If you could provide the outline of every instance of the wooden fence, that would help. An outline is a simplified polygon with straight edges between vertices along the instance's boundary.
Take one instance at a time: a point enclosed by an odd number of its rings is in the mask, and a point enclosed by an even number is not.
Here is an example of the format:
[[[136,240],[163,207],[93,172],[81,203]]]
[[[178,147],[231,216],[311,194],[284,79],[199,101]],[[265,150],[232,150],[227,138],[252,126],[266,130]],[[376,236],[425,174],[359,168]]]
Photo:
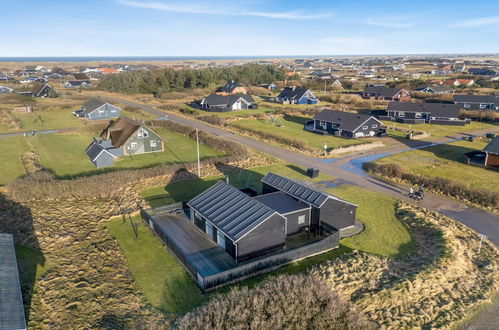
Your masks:
[[[327,231],[331,233],[321,240],[309,243],[302,246],[286,250],[245,262],[242,263],[230,269],[213,275],[203,276],[197,272],[196,268],[190,263],[180,250],[156,224],[153,216],[153,212],[142,209],[140,214],[144,220],[149,226],[153,232],[171,251],[184,266],[202,290],[207,291],[231,283],[243,280],[247,278],[273,270],[295,261],[328,251],[339,247],[339,232],[332,227],[328,227]]]

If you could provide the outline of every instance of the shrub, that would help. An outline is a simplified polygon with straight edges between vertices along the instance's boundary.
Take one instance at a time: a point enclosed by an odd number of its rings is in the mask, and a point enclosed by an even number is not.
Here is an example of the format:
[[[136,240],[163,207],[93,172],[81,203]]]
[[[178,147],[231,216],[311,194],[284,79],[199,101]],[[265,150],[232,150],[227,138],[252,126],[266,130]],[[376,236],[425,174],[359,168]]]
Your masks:
[[[207,122],[214,125],[220,126],[224,126],[226,121],[226,119],[222,117],[220,117],[216,115],[203,115],[205,116],[200,116],[196,117],[196,119]]]
[[[173,326],[178,329],[317,329],[366,329],[371,326],[363,315],[355,310],[334,291],[329,288],[324,280],[312,275],[282,275],[265,281],[257,287],[251,290],[246,287],[234,289],[227,293],[214,296],[207,305],[200,307],[181,318]]]
[[[394,178],[415,184],[423,184],[426,188],[443,193],[450,196],[467,200],[470,202],[487,207],[497,208],[499,205],[499,194],[495,192],[483,189],[473,189],[461,183],[448,179],[440,177],[429,177],[405,172],[398,164],[385,164],[381,165],[373,163],[366,163],[363,168],[368,172],[392,179]]]

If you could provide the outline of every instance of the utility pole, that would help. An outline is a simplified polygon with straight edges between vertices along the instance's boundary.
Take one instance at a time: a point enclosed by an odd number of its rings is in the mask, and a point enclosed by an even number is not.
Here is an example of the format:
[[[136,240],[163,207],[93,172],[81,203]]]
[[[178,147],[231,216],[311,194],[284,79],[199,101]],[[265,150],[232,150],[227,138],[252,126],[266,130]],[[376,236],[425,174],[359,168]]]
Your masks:
[[[201,177],[200,168],[200,158],[199,141],[199,137],[198,130],[196,127],[196,134],[197,150],[197,155],[198,171],[198,175],[199,179]]]
[[[483,239],[485,236],[484,234],[479,234],[480,239],[478,251],[478,254],[480,254],[482,245]]]

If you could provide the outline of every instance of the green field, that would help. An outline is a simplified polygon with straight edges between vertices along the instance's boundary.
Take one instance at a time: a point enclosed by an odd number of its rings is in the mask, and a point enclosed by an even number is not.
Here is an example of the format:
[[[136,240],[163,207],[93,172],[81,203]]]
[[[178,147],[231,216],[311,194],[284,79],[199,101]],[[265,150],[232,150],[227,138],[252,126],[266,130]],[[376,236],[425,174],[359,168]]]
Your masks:
[[[268,134],[279,136],[287,139],[303,141],[310,149],[321,151],[324,151],[324,143],[327,143],[328,149],[365,143],[369,143],[372,139],[353,139],[331,136],[330,135],[326,136],[312,133],[304,130],[304,123],[311,118],[285,115],[280,121],[281,127],[268,123],[265,119],[259,120],[255,119],[247,120],[240,120],[233,123],[232,125],[243,130],[247,128]]]
[[[337,257],[354,249],[383,256],[398,258],[413,250],[415,246],[408,228],[395,217],[396,200],[361,188],[347,185],[341,185],[325,189],[330,193],[359,205],[357,218],[365,224],[366,230],[357,236],[341,240],[339,248],[316,256],[292,263],[270,273],[252,278],[235,285],[250,286],[258,284],[262,279],[282,273],[288,274],[301,272],[312,266]],[[185,272],[181,271],[180,266],[168,250],[162,247],[156,238],[149,234],[146,225],[139,225],[139,239],[136,240],[130,224],[122,225],[119,218],[109,223],[108,227],[118,242],[128,260],[131,269],[145,296],[150,303],[166,311],[185,311],[198,305],[209,297],[198,295],[196,285]],[[218,176],[200,180],[193,180],[145,190],[141,194],[151,204],[157,206],[172,202],[190,199],[223,177]],[[237,173],[229,175],[231,184],[240,187],[249,186],[260,191],[261,187],[260,181],[262,176],[270,171],[296,179],[307,180],[302,168],[285,163],[244,170],[242,177],[250,178],[238,181]],[[322,175],[314,182],[332,181],[330,177]],[[136,249],[133,242],[140,242],[141,249]],[[156,244],[156,249],[142,247]],[[229,290],[231,285],[220,290]],[[135,218],[136,223],[142,221]]]
[[[51,171],[57,176],[63,178],[102,173],[110,169],[96,169],[84,152],[95,135],[91,133],[81,133],[79,134],[41,134],[25,137],[20,136],[4,138],[0,141],[9,142],[0,145],[0,161],[7,166],[0,173],[0,184],[7,184],[12,180],[25,174],[21,160],[21,155],[32,148],[38,154],[41,165]],[[156,130],[165,140],[165,152],[130,156],[126,156],[116,162],[114,168],[128,169],[150,167],[158,164],[192,162],[196,160],[196,146],[194,141],[182,135],[160,128]],[[224,155],[224,153],[216,151],[204,145],[200,145],[200,151],[201,159],[205,159]]]
[[[121,218],[114,218],[106,224],[107,229],[117,241],[126,258],[135,279],[142,293],[153,307],[168,313],[180,313],[189,311],[192,307],[197,306],[207,298],[202,294],[186,271],[177,260],[152,233],[139,216],[132,218],[133,222],[138,224],[138,239],[128,219],[124,224]]]
[[[69,109],[59,109],[57,110],[43,110],[37,111],[27,114],[21,114],[13,113],[9,114],[18,121],[19,128],[10,128],[4,123],[0,123],[0,133],[19,131],[32,131],[56,129],[81,127],[86,124],[85,120],[76,118]]]
[[[412,150],[382,158],[376,161],[377,164],[386,164],[390,163],[399,165],[405,170],[415,174],[433,177],[441,177],[445,178],[468,185],[472,188],[493,190],[499,193],[498,179],[498,175],[496,171],[479,167],[468,165],[462,162],[462,155],[467,152],[475,150],[482,150],[488,143],[484,141],[475,140],[474,142],[464,141],[460,141],[416,150]]]
[[[465,133],[489,128],[491,129],[497,127],[497,125],[486,123],[473,121],[469,124],[464,126],[440,125],[426,124],[420,124],[416,125],[393,122],[387,122],[389,121],[383,123],[389,128],[394,127],[406,130],[423,131],[421,132],[430,133],[428,139],[434,137],[443,137],[451,135],[455,135],[461,133]],[[405,133],[398,132],[389,130],[397,135],[405,137]]]
[[[0,175],[0,185],[4,185],[9,183],[12,180],[21,176],[25,174],[21,159],[21,155],[25,152],[29,150],[29,146],[26,141],[26,137],[16,136],[11,137],[7,137],[0,140],[2,143],[0,147],[0,162],[1,166]]]

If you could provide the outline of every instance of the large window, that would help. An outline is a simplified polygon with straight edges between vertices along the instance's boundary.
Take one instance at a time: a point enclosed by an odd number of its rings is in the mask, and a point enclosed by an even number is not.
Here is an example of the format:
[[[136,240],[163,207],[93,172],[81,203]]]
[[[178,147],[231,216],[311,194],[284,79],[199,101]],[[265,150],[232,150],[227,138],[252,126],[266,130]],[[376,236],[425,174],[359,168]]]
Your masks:
[[[470,108],[470,104],[468,103],[464,103],[463,107],[464,105],[464,108]]]
[[[416,113],[415,116],[415,118],[421,118],[422,116],[422,114],[420,113]]]
[[[480,109],[485,109],[487,105],[485,104],[480,103],[482,104],[479,105]]]
[[[319,121],[319,125],[325,129],[326,127],[326,122],[324,121]]]
[[[157,147],[157,141],[155,140],[151,140],[150,143],[150,147],[153,148]]]
[[[300,215],[298,218],[298,224],[304,224],[306,219],[305,215]]]
[[[223,233],[219,232],[217,232],[217,243],[222,247],[225,249],[225,238]]]
[[[137,149],[138,147],[138,146],[137,142],[132,142],[130,145],[131,149]]]

